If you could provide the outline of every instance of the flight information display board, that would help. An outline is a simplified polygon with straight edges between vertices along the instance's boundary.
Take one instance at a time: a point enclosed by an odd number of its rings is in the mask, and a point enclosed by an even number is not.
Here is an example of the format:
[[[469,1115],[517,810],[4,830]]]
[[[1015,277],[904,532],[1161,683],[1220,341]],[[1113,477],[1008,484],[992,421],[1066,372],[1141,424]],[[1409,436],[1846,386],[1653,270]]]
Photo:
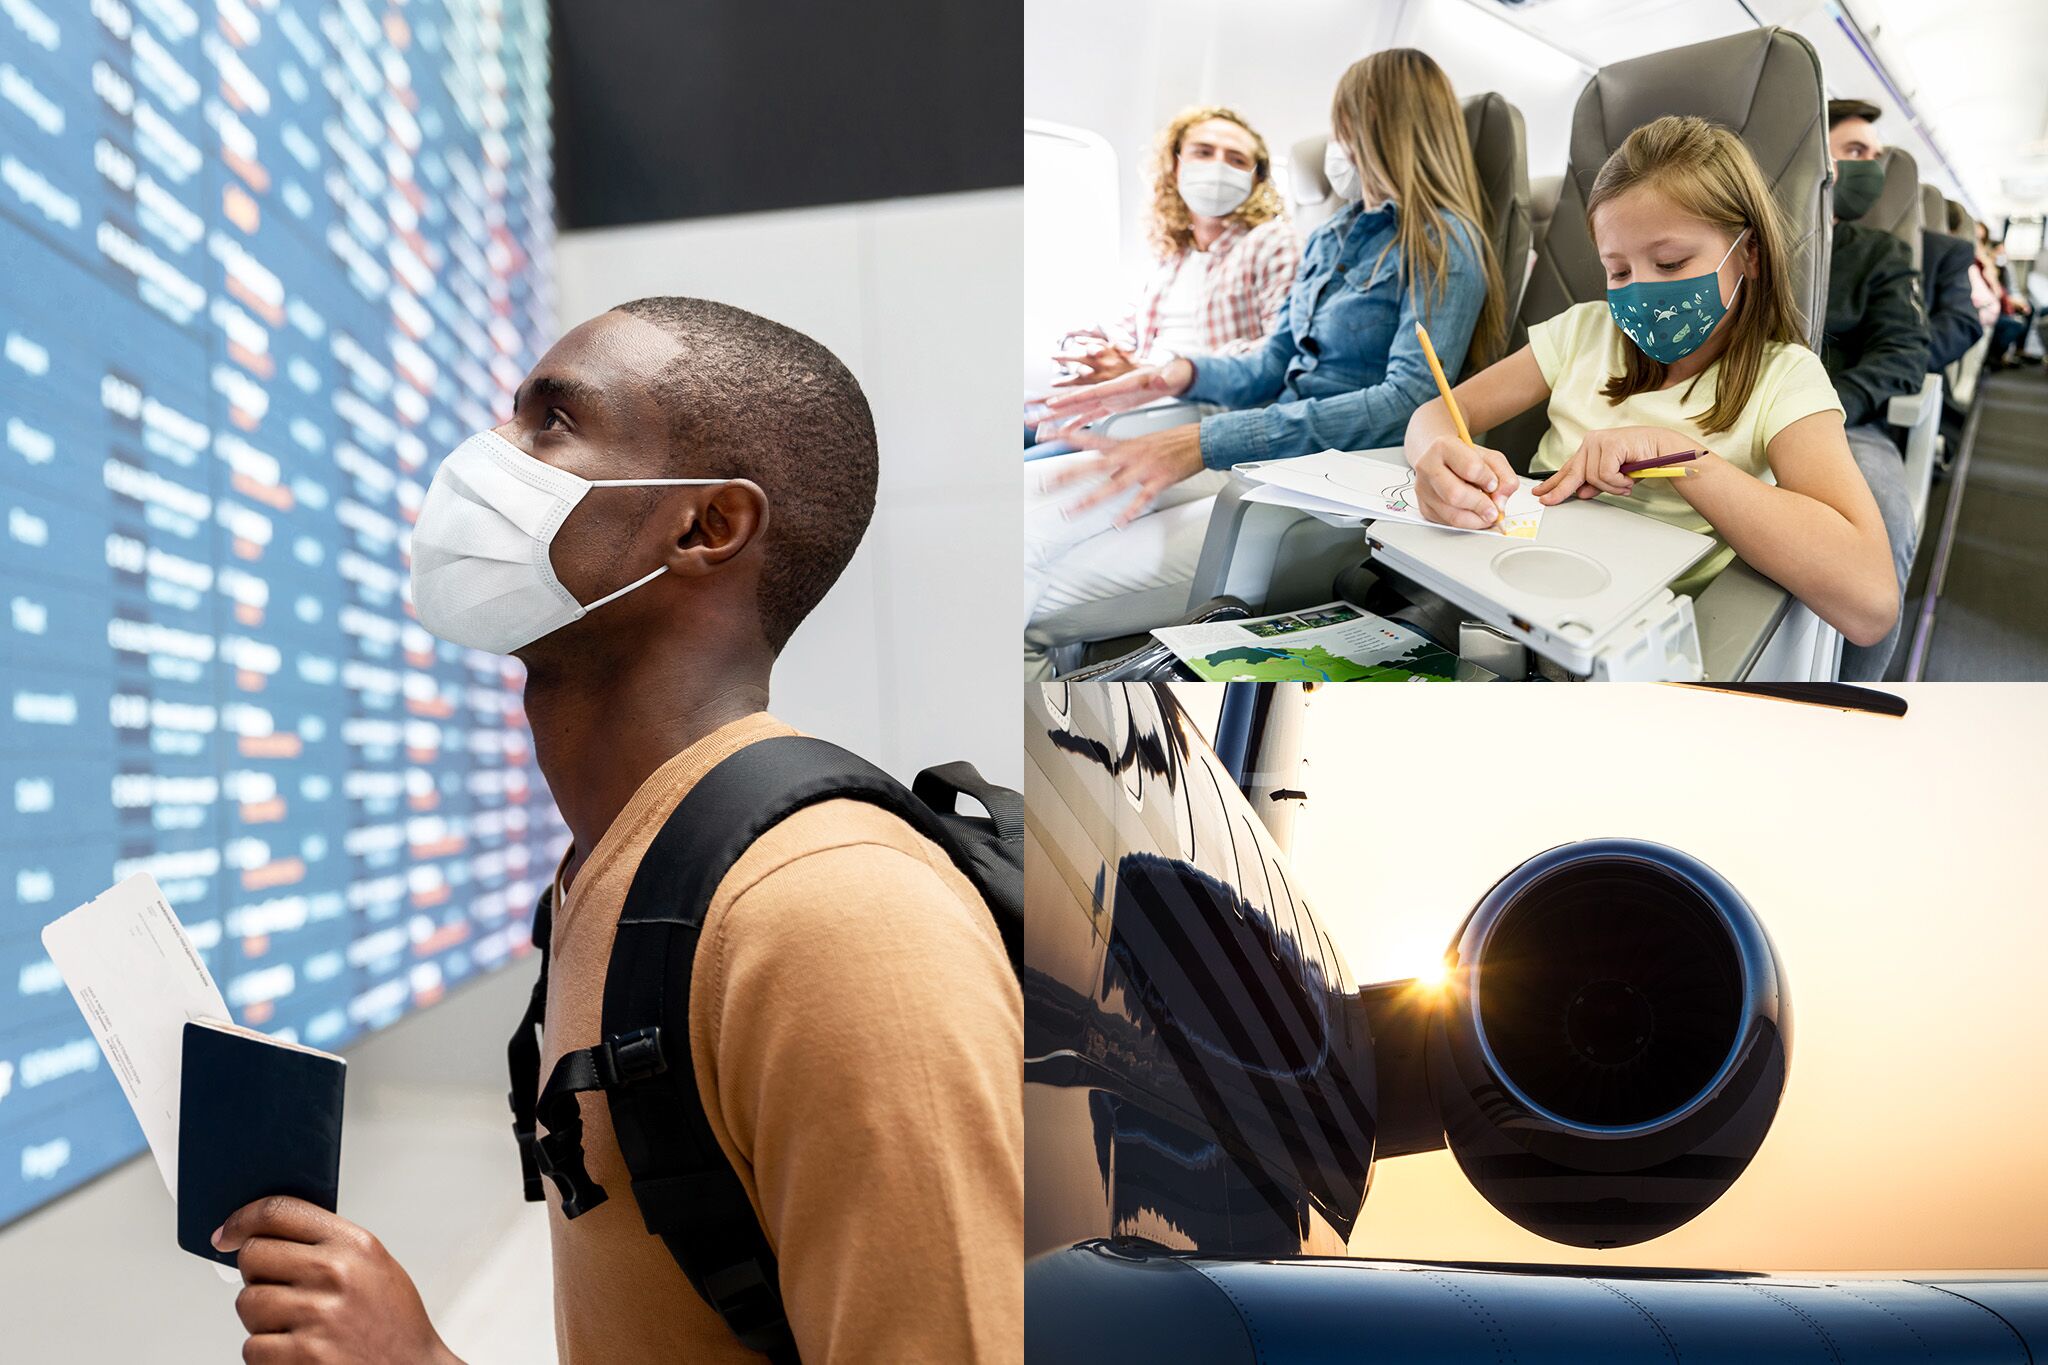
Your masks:
[[[242,1023],[332,1050],[527,950],[532,904],[565,840],[531,754],[515,662],[437,642],[417,624],[406,597],[408,532],[436,460],[470,431],[495,424],[552,327],[546,4],[538,0],[0,0],[0,1224],[140,1151],[141,1133],[38,936],[40,926],[136,870],[155,874]]]

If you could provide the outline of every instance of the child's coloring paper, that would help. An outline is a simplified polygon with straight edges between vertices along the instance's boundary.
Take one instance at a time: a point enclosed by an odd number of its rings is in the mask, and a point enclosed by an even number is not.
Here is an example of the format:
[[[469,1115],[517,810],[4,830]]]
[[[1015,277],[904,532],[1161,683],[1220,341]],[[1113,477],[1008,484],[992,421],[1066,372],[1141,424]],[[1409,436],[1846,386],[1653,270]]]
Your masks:
[[[1437,526],[1441,529],[1532,540],[1538,536],[1545,507],[1534,495],[1534,482],[1523,478],[1510,494],[1499,521],[1487,528],[1450,527],[1428,520],[1414,503],[1414,471],[1404,462],[1391,461],[1356,452],[1325,451],[1303,457],[1238,466],[1236,471],[1261,486],[1256,501],[1295,506],[1307,512],[1326,514],[1342,508],[1362,520],[1388,519]]]

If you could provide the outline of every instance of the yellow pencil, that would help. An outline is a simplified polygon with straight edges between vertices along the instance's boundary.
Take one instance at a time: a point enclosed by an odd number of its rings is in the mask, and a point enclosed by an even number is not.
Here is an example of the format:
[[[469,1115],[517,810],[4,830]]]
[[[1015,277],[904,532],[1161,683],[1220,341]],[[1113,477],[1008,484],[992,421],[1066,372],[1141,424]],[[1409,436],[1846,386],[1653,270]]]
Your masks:
[[[1453,396],[1452,391],[1425,327],[1419,321],[1415,326],[1415,330],[1434,380],[1452,418],[1460,440],[1469,447],[1475,445],[1465,421]],[[1496,524],[1504,517],[1504,511],[1496,504]]]
[[[1682,467],[1673,466],[1638,470],[1625,476],[1631,479],[1676,478],[1688,477],[1691,471]]]
[[[1461,441],[1468,445],[1475,445],[1452,393],[1450,386],[1425,328],[1418,322],[1415,329],[1431,373],[1451,415]]]

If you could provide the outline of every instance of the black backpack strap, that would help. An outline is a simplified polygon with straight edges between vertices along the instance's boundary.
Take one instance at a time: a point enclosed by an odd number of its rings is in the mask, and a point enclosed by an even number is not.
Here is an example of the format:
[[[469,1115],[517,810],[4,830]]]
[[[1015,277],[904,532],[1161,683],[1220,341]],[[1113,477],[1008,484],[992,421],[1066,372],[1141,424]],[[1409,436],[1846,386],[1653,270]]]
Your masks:
[[[535,907],[531,939],[540,956],[539,972],[525,1012],[507,1046],[510,1087],[508,1097],[521,1164],[525,1201],[536,1202],[543,1200],[542,1173],[537,1150],[535,1121],[537,1112],[535,1095],[541,1055],[541,1040],[547,992],[553,884],[543,890]]]

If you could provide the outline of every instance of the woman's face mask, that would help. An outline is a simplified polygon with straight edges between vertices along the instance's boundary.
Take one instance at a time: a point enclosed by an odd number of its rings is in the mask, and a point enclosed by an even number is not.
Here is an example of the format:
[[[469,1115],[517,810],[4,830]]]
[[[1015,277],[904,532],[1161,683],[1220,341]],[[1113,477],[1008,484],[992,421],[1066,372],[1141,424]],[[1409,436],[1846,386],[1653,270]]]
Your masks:
[[[716,484],[724,479],[585,480],[526,454],[493,431],[481,431],[465,440],[443,460],[432,478],[411,538],[411,590],[420,622],[430,633],[456,644],[499,654],[511,653],[653,580],[666,570],[665,564],[587,605],[581,603],[556,579],[549,548],[560,527],[590,489],[603,487]]]
[[[1234,212],[1250,196],[1254,183],[1254,172],[1234,167],[1220,160],[1190,160],[1183,157],[1179,163],[1177,182],[1179,192],[1190,211],[1199,216],[1219,218]]]
[[[1610,310],[1617,325],[1645,355],[1667,366],[1700,349],[1727,311],[1720,293],[1719,270],[1749,231],[1744,228],[1711,272],[1685,279],[1640,281],[1606,291]],[[1738,278],[1735,288],[1739,290],[1744,277]]]
[[[1347,202],[1357,200],[1362,196],[1359,177],[1341,140],[1332,136],[1326,144],[1323,159],[1323,170],[1326,178],[1339,199]]]
[[[1839,160],[1835,163],[1836,181],[1833,197],[1834,215],[1843,222],[1853,222],[1868,213],[1882,193],[1885,177],[1884,164],[1874,160]]]

